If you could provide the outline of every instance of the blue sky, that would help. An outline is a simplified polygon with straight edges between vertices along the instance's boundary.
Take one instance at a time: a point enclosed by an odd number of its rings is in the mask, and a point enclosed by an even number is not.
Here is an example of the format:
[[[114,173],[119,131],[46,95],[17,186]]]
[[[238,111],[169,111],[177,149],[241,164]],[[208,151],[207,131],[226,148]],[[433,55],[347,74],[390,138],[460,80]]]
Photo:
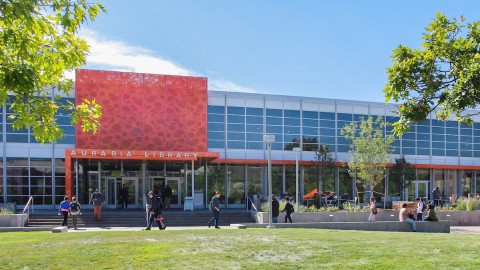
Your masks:
[[[105,14],[100,14],[96,21],[85,26],[82,34],[91,44],[91,53],[87,58],[86,68],[177,75],[201,76],[209,78],[209,90],[237,91],[326,98],[385,102],[383,91],[387,78],[385,69],[392,64],[390,56],[399,44],[420,48],[425,27],[432,21],[438,11],[450,17],[464,16],[468,22],[480,20],[480,1],[472,0],[417,1],[357,0],[305,0],[301,1],[273,0],[250,1],[204,0],[200,1],[188,0],[100,0],[109,11]]]

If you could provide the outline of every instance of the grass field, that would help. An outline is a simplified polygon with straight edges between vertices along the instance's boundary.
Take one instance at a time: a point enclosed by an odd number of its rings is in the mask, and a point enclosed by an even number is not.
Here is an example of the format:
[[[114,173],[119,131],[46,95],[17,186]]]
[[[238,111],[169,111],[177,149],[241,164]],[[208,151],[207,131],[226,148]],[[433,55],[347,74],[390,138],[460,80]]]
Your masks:
[[[258,229],[236,230],[196,230],[82,232],[78,233],[21,232],[11,233],[0,233],[0,269],[7,269],[320,269],[480,269],[480,234],[440,234],[385,232],[342,231],[311,229]]]

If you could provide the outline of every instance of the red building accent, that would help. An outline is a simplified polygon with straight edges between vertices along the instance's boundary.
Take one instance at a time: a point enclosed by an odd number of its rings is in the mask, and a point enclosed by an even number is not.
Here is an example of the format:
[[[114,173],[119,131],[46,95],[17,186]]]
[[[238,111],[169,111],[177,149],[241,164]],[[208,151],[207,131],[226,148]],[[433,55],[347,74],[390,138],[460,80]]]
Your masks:
[[[76,148],[124,149],[145,150],[192,151],[204,152],[208,151],[207,140],[207,113],[208,99],[206,78],[118,72],[90,70],[77,70],[75,86],[76,101],[80,102],[84,99],[95,99],[102,107],[101,125],[96,135],[82,132],[78,125],[76,131]]]

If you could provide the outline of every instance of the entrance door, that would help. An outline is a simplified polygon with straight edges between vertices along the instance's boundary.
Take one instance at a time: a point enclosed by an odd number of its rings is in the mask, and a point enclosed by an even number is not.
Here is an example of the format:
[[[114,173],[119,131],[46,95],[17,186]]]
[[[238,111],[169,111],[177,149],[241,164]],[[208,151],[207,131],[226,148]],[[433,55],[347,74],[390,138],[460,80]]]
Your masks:
[[[106,208],[118,208],[122,206],[119,203],[119,194],[121,186],[125,183],[127,187],[129,192],[128,200],[130,202],[128,207],[135,208],[140,208],[138,192],[139,192],[138,185],[138,178],[132,177],[106,177],[102,179],[101,191],[104,196]]]
[[[170,187],[172,191],[172,195],[170,201],[170,207],[173,208],[180,208],[182,207],[181,198],[181,182],[179,178],[166,178],[166,184]]]
[[[107,177],[103,179],[102,187],[101,191],[104,197],[105,203],[104,207],[109,208],[117,208],[117,202],[118,204],[117,195],[117,191],[119,191],[121,183],[121,181],[117,181],[117,178],[113,177]]]
[[[139,195],[138,178],[132,177],[122,177],[121,179],[122,183],[122,187],[125,184],[128,190],[128,207],[131,208],[141,208],[141,206],[139,200]],[[118,192],[115,194],[119,194],[119,189]],[[121,205],[118,206],[121,207]]]
[[[146,192],[148,192],[147,190],[151,190],[159,194],[161,194],[162,189],[167,185],[171,188],[172,192],[170,203],[170,208],[182,208],[183,206],[181,199],[181,183],[180,178],[176,177],[148,177],[146,182]]]
[[[427,199],[423,201],[426,202],[428,202],[429,187],[429,181],[427,180],[417,180],[413,181],[415,185],[415,198],[422,197],[420,198],[425,198]]]

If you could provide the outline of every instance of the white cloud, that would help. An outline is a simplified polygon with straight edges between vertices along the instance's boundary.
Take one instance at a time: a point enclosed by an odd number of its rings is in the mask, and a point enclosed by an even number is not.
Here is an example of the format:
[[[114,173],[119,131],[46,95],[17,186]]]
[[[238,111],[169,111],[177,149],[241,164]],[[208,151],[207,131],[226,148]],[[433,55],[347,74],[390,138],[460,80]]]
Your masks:
[[[90,52],[87,58],[87,64],[84,68],[143,73],[188,76],[205,76],[194,71],[184,68],[170,60],[155,55],[154,52],[144,48],[130,45],[121,41],[102,38],[96,33],[85,29],[80,35],[86,39],[90,47]],[[208,78],[209,85],[209,89],[216,90],[240,92],[255,92],[253,89],[239,85],[233,82],[227,80],[212,78]],[[70,78],[74,77],[73,72],[65,75]]]

